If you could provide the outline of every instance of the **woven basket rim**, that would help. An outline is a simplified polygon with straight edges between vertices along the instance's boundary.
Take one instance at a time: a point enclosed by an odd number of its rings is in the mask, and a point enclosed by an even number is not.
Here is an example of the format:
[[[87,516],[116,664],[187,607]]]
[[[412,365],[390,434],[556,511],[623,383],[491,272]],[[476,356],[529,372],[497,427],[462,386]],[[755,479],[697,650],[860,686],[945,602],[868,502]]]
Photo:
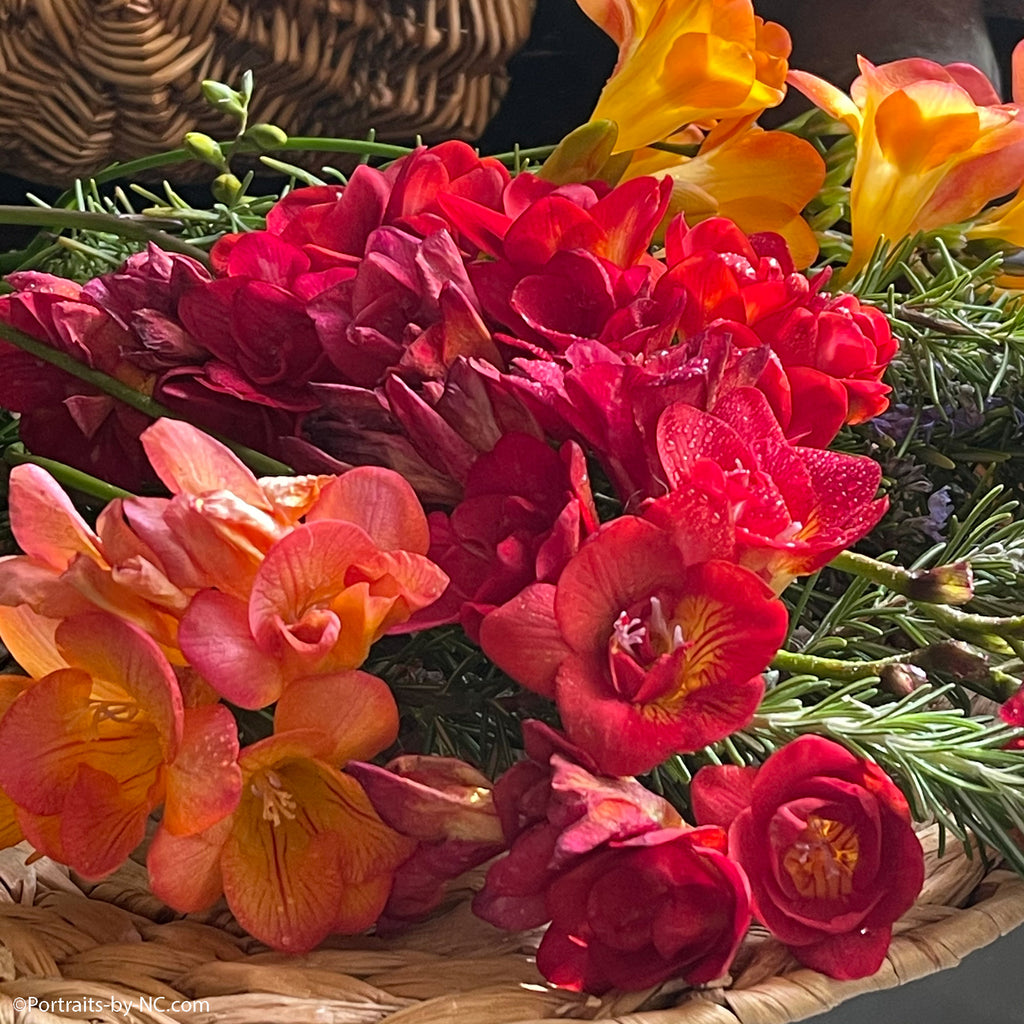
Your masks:
[[[14,998],[127,1000],[138,1010],[129,1020],[151,1024],[221,1024],[284,1024],[312,1019],[339,1024],[555,1024],[566,1019],[598,1019],[621,1024],[788,1024],[826,1011],[859,994],[887,989],[957,965],[965,956],[1024,923],[1024,880],[1009,871],[985,865],[956,842],[940,852],[935,830],[922,834],[930,874],[920,901],[901,922],[882,969],[870,978],[839,982],[797,965],[777,943],[755,934],[730,986],[687,990],[672,985],[642,993],[613,993],[600,1000],[545,986],[531,959],[540,933],[517,935],[501,932],[471,916],[466,898],[473,886],[462,889],[446,912],[394,939],[351,937],[331,940],[314,952],[297,958],[274,953],[244,935],[222,906],[201,915],[174,915],[147,892],[144,866],[132,861],[99,883],[82,880],[45,858],[26,864],[27,846],[0,851],[0,1022],[58,1021],[82,1015],[31,1017],[14,1010]],[[166,1008],[174,999],[207,1000],[210,1012],[142,1012],[140,1000],[161,997]]]

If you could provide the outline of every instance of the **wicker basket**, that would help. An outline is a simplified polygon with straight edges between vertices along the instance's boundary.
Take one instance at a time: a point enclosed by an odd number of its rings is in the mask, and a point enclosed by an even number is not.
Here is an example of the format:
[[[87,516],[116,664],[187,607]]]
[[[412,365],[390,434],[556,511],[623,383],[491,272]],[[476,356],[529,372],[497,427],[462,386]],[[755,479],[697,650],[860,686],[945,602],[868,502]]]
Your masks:
[[[979,857],[967,858],[959,844],[950,844],[940,858],[934,831],[922,835],[930,874],[918,904],[901,921],[882,971],[857,982],[836,982],[796,965],[781,946],[755,930],[746,941],[728,984],[695,991],[663,986],[660,990],[595,998],[549,989],[537,973],[531,958],[538,936],[502,933],[470,915],[464,892],[455,895],[451,909],[393,941],[362,937],[334,940],[304,957],[274,954],[242,935],[222,905],[203,915],[179,919],[148,894],[144,867],[132,861],[104,882],[87,884],[45,859],[26,865],[23,847],[0,852],[0,1023],[46,1024],[83,1019],[136,1024],[290,1024],[313,1021],[324,1024],[555,1024],[566,1019],[611,1020],[624,1024],[780,1024],[812,1016],[862,992],[887,988],[957,964],[965,956],[1024,921],[1024,881],[1004,870],[986,871]],[[50,1003],[48,1013],[23,1008],[32,997]],[[81,1003],[94,1000],[86,1013]]]
[[[113,162],[178,147],[185,132],[196,129],[221,137],[232,134],[234,125],[204,103],[199,83],[208,77],[236,85],[245,69],[255,72],[254,120],[275,123],[292,135],[362,136],[372,127],[380,140],[477,138],[507,87],[506,62],[527,38],[535,0],[0,0],[0,168],[34,181],[64,184]]]

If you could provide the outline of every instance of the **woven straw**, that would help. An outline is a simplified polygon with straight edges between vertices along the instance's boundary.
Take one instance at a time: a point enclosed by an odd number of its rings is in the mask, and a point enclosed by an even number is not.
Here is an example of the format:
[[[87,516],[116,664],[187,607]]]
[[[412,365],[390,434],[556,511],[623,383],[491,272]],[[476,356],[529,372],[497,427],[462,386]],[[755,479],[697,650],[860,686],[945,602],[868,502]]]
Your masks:
[[[0,167],[35,181],[62,184],[112,163],[180,146],[183,134],[196,128],[217,137],[231,137],[236,126],[204,102],[199,83],[207,77],[237,85],[244,70],[253,70],[256,81],[251,120],[275,123],[292,135],[362,136],[373,127],[379,140],[477,138],[507,87],[506,62],[527,38],[535,0],[0,0]]]
[[[555,1024],[566,1019],[612,1020],[622,1024],[780,1024],[812,1016],[862,992],[887,988],[957,964],[964,956],[1024,922],[1024,881],[1004,870],[990,870],[954,843],[939,857],[934,832],[923,834],[929,868],[928,881],[917,906],[902,919],[883,969],[872,978],[840,983],[798,966],[778,944],[754,929],[725,984],[695,991],[669,986],[649,992],[613,995],[600,999],[550,989],[538,974],[531,956],[540,935],[504,933],[472,917],[463,890],[443,913],[394,940],[365,937],[334,939],[308,955],[291,957],[271,952],[241,933],[222,905],[182,920],[147,893],[145,868],[133,861],[100,883],[86,883],[44,858],[28,865],[24,848],[0,852],[0,1024],[45,1024],[84,1019],[121,1024],[298,1024],[315,1020],[319,1024]],[[30,998],[51,1003],[49,1010],[21,1009]],[[87,1013],[74,1001],[95,1000]]]

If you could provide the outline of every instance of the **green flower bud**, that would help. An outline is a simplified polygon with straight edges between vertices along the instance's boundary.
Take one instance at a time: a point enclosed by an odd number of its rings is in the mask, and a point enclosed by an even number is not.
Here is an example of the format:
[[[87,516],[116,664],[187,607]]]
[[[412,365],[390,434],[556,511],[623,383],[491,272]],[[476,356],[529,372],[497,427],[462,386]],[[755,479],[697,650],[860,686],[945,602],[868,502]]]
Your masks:
[[[214,80],[204,80],[201,85],[204,97],[209,104],[219,110],[229,114],[236,119],[240,121],[244,119],[246,112],[246,104],[242,95],[225,84]]]
[[[595,179],[612,154],[618,137],[618,126],[611,120],[596,120],[580,126],[565,136],[539,170],[536,176],[557,184],[577,183]]]
[[[234,174],[227,172],[220,175],[214,180],[211,186],[211,192],[216,200],[228,206],[232,206],[237,200],[242,190],[242,183]]]
[[[210,164],[220,170],[226,172],[228,168],[227,162],[220,146],[214,139],[204,133],[196,132],[188,132],[184,138],[184,145],[195,158],[205,163]]]
[[[259,151],[278,150],[288,142],[288,136],[284,131],[275,125],[264,123],[258,123],[249,127],[242,135],[242,141],[249,144]]]

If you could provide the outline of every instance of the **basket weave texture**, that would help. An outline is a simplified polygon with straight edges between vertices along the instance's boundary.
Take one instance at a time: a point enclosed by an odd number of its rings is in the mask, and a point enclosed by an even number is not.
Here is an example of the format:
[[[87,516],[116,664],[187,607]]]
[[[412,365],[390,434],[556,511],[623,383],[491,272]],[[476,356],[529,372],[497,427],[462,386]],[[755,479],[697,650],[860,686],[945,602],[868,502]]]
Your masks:
[[[0,168],[35,181],[62,184],[112,163],[177,147],[186,131],[199,130],[220,138],[234,134],[234,122],[210,108],[201,95],[201,80],[211,78],[237,86],[244,70],[252,69],[256,81],[251,120],[275,123],[291,135],[363,136],[372,127],[380,140],[477,138],[493,113],[507,86],[506,63],[527,38],[535,0],[0,0]]]
[[[147,893],[145,867],[132,861],[101,883],[86,883],[46,859],[27,864],[25,847],[0,852],[0,1024],[52,1024],[71,1019],[140,1024],[297,1024],[310,1021],[327,1024],[551,1024],[568,1019],[609,1020],[624,1024],[781,1024],[818,1014],[859,993],[886,988],[947,968],[1024,921],[1024,881],[1004,870],[987,871],[979,857],[968,858],[959,843],[950,843],[940,857],[934,831],[923,835],[929,874],[919,903],[900,921],[887,959],[878,975],[856,982],[837,982],[798,966],[776,942],[754,928],[737,959],[731,980],[696,991],[670,986],[647,992],[609,995],[602,999],[553,990],[544,983],[531,959],[540,935],[504,933],[471,916],[464,889],[445,912],[394,940],[362,937],[334,939],[310,954],[296,957],[271,952],[241,933],[222,904],[203,915],[176,916]],[[20,1009],[32,997],[51,1003],[89,999],[109,1009],[113,997],[120,1001],[118,1012]]]

